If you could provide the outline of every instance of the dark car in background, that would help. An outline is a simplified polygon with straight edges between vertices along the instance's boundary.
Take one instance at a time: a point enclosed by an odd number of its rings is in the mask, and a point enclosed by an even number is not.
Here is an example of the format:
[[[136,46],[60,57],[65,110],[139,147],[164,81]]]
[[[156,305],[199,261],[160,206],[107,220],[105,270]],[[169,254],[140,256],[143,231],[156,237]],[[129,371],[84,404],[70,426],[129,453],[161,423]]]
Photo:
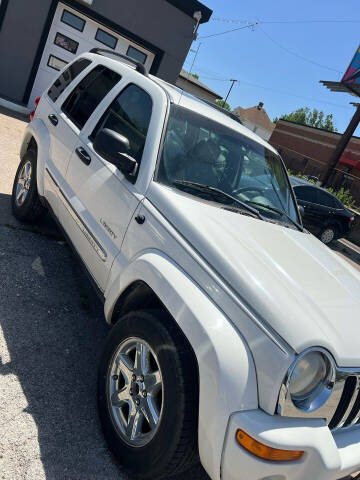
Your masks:
[[[298,204],[304,208],[303,223],[305,227],[312,233],[320,238],[323,243],[329,244],[335,239],[344,237],[349,233],[355,218],[353,213],[348,209],[333,195],[326,190],[314,184],[302,179],[294,177],[289,177],[294,190]]]

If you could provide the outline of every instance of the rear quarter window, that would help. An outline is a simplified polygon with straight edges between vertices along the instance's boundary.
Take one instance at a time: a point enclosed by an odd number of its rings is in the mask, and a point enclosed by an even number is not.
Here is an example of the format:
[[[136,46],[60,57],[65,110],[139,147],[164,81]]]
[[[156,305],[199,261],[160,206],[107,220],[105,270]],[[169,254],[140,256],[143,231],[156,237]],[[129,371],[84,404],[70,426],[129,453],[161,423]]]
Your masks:
[[[321,205],[333,208],[339,208],[335,199],[333,196],[321,190],[319,190],[318,193],[318,203]]]
[[[71,121],[81,130],[98,105],[119,81],[122,76],[102,65],[98,65],[86,76],[83,78],[66,99],[62,106],[62,110]]]
[[[82,58],[76,61],[67,68],[57,79],[48,91],[48,97],[55,103],[63,92],[80,73],[84,70],[91,64],[90,60]]]
[[[317,193],[315,188],[308,186],[310,187],[304,187],[300,186],[302,187],[294,187],[294,191],[297,199],[300,200],[312,203],[317,203]]]

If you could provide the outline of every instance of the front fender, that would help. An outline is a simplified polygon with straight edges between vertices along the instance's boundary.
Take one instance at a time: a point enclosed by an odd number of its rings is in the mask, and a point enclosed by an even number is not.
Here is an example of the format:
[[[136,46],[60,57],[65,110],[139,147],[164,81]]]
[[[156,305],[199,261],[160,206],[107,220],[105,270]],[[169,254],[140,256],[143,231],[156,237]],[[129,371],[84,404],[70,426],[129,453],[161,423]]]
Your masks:
[[[21,159],[26,152],[29,144],[32,138],[34,138],[37,144],[38,149],[37,162],[37,185],[38,191],[40,196],[44,196],[44,173],[45,165],[47,161],[49,155],[50,147],[50,138],[48,130],[42,120],[36,118],[30,123],[29,123],[25,131],[20,149],[20,157]]]
[[[220,479],[221,454],[229,417],[234,412],[255,409],[258,405],[256,373],[252,356],[246,343],[238,331],[205,293],[176,263],[159,251],[151,250],[143,253],[123,269],[120,265],[113,265],[112,280],[106,294],[105,311],[106,319],[110,321],[113,309],[120,294],[135,281],[141,280],[149,286],[162,302],[178,324],[192,346],[198,362],[200,383],[199,414],[199,452],[203,466],[212,479]]]

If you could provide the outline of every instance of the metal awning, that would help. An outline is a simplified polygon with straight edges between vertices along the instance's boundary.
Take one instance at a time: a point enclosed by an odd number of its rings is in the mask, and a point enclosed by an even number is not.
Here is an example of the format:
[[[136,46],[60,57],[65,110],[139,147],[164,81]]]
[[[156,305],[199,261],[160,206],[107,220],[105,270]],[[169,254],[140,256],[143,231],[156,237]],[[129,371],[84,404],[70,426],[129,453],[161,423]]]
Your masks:
[[[343,156],[342,156],[339,161],[339,163],[355,169],[360,170],[360,161],[354,160],[354,159]]]
[[[356,84],[352,84],[343,82],[327,81],[321,80],[320,83],[321,83],[330,90],[334,92],[339,92],[348,93],[354,96],[360,96],[360,85]]]

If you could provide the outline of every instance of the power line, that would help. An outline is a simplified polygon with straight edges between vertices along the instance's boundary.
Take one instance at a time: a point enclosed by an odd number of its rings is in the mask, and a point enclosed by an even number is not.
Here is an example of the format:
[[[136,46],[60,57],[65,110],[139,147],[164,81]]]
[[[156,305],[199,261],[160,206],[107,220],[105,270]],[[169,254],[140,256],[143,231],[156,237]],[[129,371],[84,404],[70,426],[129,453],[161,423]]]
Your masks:
[[[262,21],[258,23],[267,24],[299,24],[320,23],[360,23],[360,20],[298,20],[294,21]]]
[[[295,94],[290,92],[277,89],[270,87],[265,86],[256,84],[243,80],[239,79],[238,81],[238,85],[245,84],[254,87],[272,91],[279,94],[290,96],[315,102],[329,105],[350,110],[350,107],[322,100],[315,99],[311,97],[303,96]],[[228,78],[222,78],[201,74],[201,79],[217,81],[222,82],[228,82],[231,80]],[[197,70],[202,71],[204,70],[198,67]]]
[[[257,22],[256,22],[240,27],[229,30],[222,32],[217,33],[198,37],[200,39],[204,39],[212,37],[214,37],[226,34],[231,32],[254,27],[259,23]]]
[[[272,21],[258,21],[258,23],[263,24],[294,24],[329,23],[360,23],[360,20],[276,20]],[[212,21],[216,21],[225,23],[246,24],[251,22],[243,20],[235,19],[213,18],[211,18]]]
[[[339,73],[343,73],[338,70],[319,63],[294,52],[285,47],[278,42],[274,39],[266,32],[261,28],[260,23],[281,23],[279,22],[258,22],[258,21],[251,24],[217,33],[199,37],[199,39],[204,39],[208,38],[215,37],[236,31],[254,27],[257,26],[269,40],[285,51],[289,54],[294,56],[302,60],[325,69]]]
[[[220,18],[219,18],[211,18],[212,21],[217,21],[227,23],[239,23],[246,24],[250,22],[243,20],[226,19]]]
[[[328,20],[330,21],[313,20],[308,21],[258,21],[239,27],[220,32],[217,33],[199,37],[199,39],[205,39],[215,37],[236,31],[251,28],[254,30],[254,27],[258,26],[258,27],[266,37],[280,48],[287,52],[287,53],[296,57],[302,60],[317,66],[338,73],[342,73],[341,71],[327,66],[320,63],[307,58],[290,50],[271,37],[268,33],[263,30],[260,25],[262,24],[283,23],[336,23],[343,22],[360,23],[360,21],[352,20],[346,21]],[[240,23],[245,23],[245,21],[241,20]]]
[[[342,72],[338,70],[319,63],[302,56],[290,50],[286,47],[285,47],[273,38],[259,26],[259,28],[264,35],[271,41],[279,47],[288,53],[302,60],[317,66],[324,68],[328,70],[337,72],[338,73],[342,73]]]

